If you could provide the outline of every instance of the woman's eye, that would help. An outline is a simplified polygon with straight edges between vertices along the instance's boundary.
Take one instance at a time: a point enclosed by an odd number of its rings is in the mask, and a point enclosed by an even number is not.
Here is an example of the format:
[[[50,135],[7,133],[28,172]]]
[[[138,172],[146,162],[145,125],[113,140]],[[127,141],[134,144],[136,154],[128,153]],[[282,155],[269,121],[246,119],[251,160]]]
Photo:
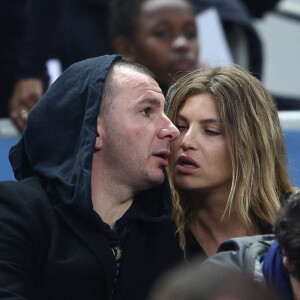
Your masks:
[[[180,125],[176,125],[176,126],[179,131],[183,131],[188,128],[186,127],[188,126]]]
[[[209,129],[205,129],[205,133],[208,135],[213,136],[220,135],[221,133],[217,131]]]

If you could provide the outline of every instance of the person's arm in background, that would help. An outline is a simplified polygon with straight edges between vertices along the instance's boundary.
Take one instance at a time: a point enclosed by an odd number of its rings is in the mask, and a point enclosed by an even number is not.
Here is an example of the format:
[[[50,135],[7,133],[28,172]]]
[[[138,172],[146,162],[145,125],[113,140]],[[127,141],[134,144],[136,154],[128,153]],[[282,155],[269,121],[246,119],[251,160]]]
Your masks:
[[[29,0],[28,13],[26,23],[27,27],[22,41],[22,45],[18,61],[19,66],[13,93],[9,105],[9,115],[21,133],[25,127],[28,113],[35,103],[42,97],[44,90],[48,83],[48,77],[46,67],[46,62],[53,54],[56,44],[55,39],[60,10],[59,3],[57,0],[46,0],[42,1],[36,0]]]

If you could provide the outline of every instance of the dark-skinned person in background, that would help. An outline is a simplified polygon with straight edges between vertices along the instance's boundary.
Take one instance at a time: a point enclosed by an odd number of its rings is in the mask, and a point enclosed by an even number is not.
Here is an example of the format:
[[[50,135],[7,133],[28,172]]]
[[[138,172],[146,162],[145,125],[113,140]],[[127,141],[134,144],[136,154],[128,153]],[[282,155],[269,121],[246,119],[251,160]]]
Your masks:
[[[111,38],[114,51],[130,61],[138,62],[151,70],[156,77],[157,82],[165,93],[170,85],[179,74],[194,69],[198,64],[198,53],[199,49],[195,19],[195,11],[191,2],[187,0],[112,0],[110,4],[110,24]]]

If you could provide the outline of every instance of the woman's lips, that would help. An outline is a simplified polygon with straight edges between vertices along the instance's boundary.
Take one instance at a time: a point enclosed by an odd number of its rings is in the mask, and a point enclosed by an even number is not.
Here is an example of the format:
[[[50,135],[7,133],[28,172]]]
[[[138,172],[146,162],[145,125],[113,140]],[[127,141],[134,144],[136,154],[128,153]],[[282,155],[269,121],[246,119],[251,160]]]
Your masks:
[[[192,174],[198,170],[199,169],[199,165],[190,157],[185,155],[181,155],[178,159],[176,164],[176,168],[180,173],[187,174]]]

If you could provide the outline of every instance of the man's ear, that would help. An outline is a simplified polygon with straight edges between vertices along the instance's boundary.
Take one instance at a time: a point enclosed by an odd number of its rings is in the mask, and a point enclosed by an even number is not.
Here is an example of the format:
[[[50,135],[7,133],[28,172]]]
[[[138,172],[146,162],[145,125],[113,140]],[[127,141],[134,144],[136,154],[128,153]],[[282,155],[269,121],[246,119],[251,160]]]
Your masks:
[[[101,150],[103,147],[103,128],[102,121],[100,117],[101,116],[98,116],[97,121],[97,135],[95,145],[95,150]]]
[[[116,53],[120,54],[122,56],[129,61],[134,62],[136,58],[136,50],[134,46],[134,42],[130,39],[126,37],[116,37],[113,41],[113,47]]]

